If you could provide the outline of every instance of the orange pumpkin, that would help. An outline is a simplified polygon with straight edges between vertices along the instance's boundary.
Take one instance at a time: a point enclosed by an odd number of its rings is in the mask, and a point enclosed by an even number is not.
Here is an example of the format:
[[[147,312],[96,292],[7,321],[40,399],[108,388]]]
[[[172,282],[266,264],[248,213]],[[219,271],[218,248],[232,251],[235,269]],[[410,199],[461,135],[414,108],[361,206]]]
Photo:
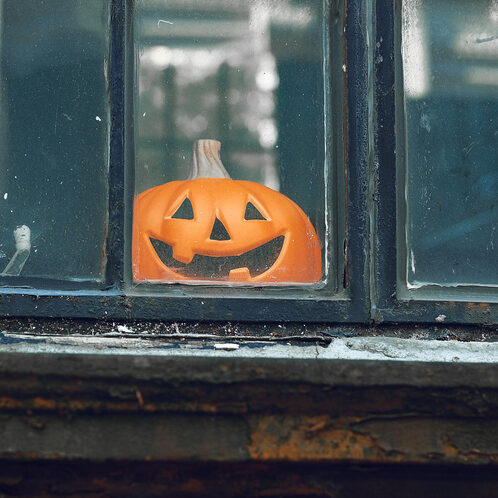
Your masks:
[[[318,282],[322,276],[320,243],[313,227],[306,215],[293,201],[280,193],[257,183],[230,179],[219,158],[220,143],[213,140],[201,140],[195,143],[193,170],[188,180],[170,182],[143,192],[135,200],[133,230],[133,273],[135,281],[176,281],[201,280],[278,283],[283,282]]]

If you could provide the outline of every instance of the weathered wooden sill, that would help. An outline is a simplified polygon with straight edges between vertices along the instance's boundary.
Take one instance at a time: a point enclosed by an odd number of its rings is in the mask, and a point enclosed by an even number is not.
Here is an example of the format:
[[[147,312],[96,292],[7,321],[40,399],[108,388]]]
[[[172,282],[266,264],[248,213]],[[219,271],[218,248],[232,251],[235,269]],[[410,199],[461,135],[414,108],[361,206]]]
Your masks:
[[[242,463],[286,463],[487,465],[498,465],[498,342],[426,341],[380,337],[337,337],[328,342],[274,343],[262,339],[231,341],[235,346],[219,346],[227,340],[135,337],[47,336],[3,332],[0,338],[0,460],[25,460],[148,461]]]

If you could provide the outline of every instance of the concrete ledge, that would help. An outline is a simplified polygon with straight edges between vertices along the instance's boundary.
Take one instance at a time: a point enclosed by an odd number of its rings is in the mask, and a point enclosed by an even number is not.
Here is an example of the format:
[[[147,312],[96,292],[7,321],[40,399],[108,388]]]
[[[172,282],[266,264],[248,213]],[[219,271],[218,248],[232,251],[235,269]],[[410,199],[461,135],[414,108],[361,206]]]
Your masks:
[[[171,357],[192,357],[298,359],[383,360],[429,362],[474,363],[483,363],[498,364],[498,342],[471,342],[407,339],[388,337],[370,337],[330,338],[327,342],[320,338],[313,341],[298,343],[290,340],[286,343],[255,338],[251,339],[222,338],[215,340],[189,334],[187,341],[184,335],[130,337],[118,334],[93,336],[85,335],[56,336],[21,334],[2,332],[0,336],[0,352],[92,354],[133,355]]]

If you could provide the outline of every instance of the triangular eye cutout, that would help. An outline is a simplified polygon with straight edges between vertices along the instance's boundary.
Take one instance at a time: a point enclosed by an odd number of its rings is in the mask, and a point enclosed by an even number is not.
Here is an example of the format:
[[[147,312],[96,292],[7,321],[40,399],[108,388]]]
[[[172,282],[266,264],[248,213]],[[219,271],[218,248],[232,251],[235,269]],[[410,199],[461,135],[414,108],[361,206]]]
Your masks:
[[[254,205],[250,202],[248,202],[246,206],[244,217],[245,220],[267,220]]]
[[[174,219],[182,219],[193,220],[194,218],[193,208],[191,202],[188,198],[185,198],[185,199],[178,209],[176,211],[172,217]]]

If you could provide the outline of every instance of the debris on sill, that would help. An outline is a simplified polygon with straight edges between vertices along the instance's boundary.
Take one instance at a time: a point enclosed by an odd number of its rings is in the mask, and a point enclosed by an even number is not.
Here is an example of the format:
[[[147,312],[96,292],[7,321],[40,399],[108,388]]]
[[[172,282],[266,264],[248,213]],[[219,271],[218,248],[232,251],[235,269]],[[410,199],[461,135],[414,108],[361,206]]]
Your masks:
[[[231,343],[217,343],[215,344],[214,345],[214,349],[219,350],[229,351],[233,351],[239,349],[239,344]]]
[[[132,334],[136,332],[134,330],[130,328],[125,325],[118,325],[117,328],[118,332],[121,333],[130,333]]]
[[[303,343],[287,341],[242,340],[238,342],[219,342],[205,336],[184,338],[147,337],[139,335],[134,337],[124,334],[109,336],[70,335],[58,336],[12,333],[3,330],[0,334],[0,353],[51,353],[135,355],[145,358],[149,355],[160,356],[230,356],[239,358],[272,358],[328,360],[372,360],[475,363],[498,363],[498,341],[490,342],[471,342],[407,339],[388,337],[366,337],[332,338],[326,343],[316,341]]]

